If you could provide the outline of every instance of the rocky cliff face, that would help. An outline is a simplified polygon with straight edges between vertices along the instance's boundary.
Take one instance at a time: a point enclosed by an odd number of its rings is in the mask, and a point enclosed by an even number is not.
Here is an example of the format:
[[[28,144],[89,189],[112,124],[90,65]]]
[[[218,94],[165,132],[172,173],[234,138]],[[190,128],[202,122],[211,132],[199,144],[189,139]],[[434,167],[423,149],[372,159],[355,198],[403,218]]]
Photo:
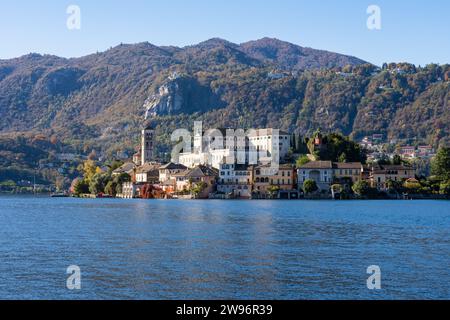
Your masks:
[[[145,115],[146,120],[152,117],[158,116],[171,115],[176,114],[182,112],[185,103],[183,99],[183,87],[180,88],[181,81],[179,76],[175,73],[161,86],[159,88],[157,93],[150,96],[144,103]]]
[[[150,96],[144,103],[145,115],[145,119],[168,116],[173,116],[183,114],[191,114],[201,112],[207,112],[219,108],[224,107],[225,103],[221,101],[219,96],[213,92],[209,84],[201,84],[197,78],[189,76],[185,74],[181,75],[175,72],[168,77],[162,85],[157,88],[155,93]]]

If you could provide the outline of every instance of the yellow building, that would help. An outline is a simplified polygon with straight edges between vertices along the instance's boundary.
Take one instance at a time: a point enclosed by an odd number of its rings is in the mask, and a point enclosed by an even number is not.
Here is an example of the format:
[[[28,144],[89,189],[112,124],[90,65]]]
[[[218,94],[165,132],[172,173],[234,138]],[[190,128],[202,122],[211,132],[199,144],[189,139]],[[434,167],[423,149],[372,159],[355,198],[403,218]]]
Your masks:
[[[413,167],[401,165],[377,165],[372,168],[370,176],[370,180],[371,186],[380,190],[387,190],[388,188],[387,182],[390,181],[402,183],[409,179],[415,178],[415,170]]]
[[[254,193],[262,198],[266,198],[270,192],[270,190],[275,188],[281,191],[290,191],[295,189],[296,180],[295,173],[295,167],[292,165],[280,165],[278,170],[272,169],[270,165],[265,165],[261,166],[255,167],[254,178]]]
[[[333,163],[333,172],[334,182],[339,183],[356,183],[362,179],[363,169],[363,165],[359,162],[352,163]]]

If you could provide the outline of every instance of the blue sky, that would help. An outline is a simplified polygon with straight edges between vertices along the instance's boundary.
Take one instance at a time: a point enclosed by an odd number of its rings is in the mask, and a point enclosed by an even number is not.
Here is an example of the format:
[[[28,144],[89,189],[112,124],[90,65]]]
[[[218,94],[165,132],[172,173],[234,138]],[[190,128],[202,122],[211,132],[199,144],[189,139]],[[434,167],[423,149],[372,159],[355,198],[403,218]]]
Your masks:
[[[66,57],[75,57],[105,50],[120,43],[133,43],[146,41],[159,45],[174,45],[181,46],[198,43],[213,37],[219,37],[238,43],[265,37],[274,37],[304,46],[353,55],[376,64],[406,61],[422,65],[429,63],[450,63],[450,27],[448,15],[450,11],[450,1],[446,0],[292,0],[103,0],[42,0],[38,1],[20,0],[2,0],[0,4],[0,60],[33,52],[53,54]],[[381,8],[382,30],[372,31],[366,27],[368,5],[376,4]],[[81,30],[68,30],[66,26],[67,15],[66,10],[71,3],[81,8]]]

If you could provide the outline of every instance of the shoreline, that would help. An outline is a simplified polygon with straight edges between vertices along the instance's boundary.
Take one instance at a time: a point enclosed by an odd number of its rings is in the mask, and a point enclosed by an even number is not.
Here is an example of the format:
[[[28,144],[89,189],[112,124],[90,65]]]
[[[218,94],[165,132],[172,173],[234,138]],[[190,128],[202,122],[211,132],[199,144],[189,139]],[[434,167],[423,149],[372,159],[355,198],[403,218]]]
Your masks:
[[[135,198],[106,197],[87,196],[83,197],[70,196],[60,197],[53,197],[49,194],[22,194],[0,193],[0,197],[34,198],[47,198],[52,199],[65,198],[89,200],[136,200],[149,201],[153,200],[164,201],[199,201],[203,202],[210,201],[221,201],[244,202],[259,202],[257,201],[265,202],[272,201],[295,202],[300,202],[305,201],[309,202],[313,201],[320,202],[347,202],[378,201],[449,201],[450,198],[445,196],[437,197],[414,197],[406,199],[401,198],[397,199],[391,198],[379,198],[375,199],[371,198],[339,199],[326,198],[312,198],[290,199],[161,199],[155,198],[151,199]]]

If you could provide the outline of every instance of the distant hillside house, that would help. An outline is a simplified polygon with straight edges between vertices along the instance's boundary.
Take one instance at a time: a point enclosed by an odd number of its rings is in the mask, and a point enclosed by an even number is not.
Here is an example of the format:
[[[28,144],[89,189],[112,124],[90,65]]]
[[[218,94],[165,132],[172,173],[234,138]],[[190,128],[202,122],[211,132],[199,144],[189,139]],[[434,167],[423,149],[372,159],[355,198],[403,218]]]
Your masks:
[[[400,156],[406,159],[412,159],[416,157],[416,148],[413,146],[402,146],[404,147],[400,147],[398,151],[400,155]]]
[[[428,145],[424,146],[419,146],[417,149],[417,153],[418,157],[423,158],[429,158],[434,156],[435,155],[435,151],[433,147]]]
[[[380,143],[383,142],[384,138],[384,135],[382,134],[373,134],[372,137],[372,141],[376,143]]]
[[[79,155],[71,153],[60,153],[62,154],[57,154],[56,156],[59,161],[74,161],[81,158]]]
[[[286,72],[282,72],[272,71],[273,72],[269,72],[267,76],[268,76],[269,79],[273,80],[277,80],[285,78],[289,76],[290,74]]]

